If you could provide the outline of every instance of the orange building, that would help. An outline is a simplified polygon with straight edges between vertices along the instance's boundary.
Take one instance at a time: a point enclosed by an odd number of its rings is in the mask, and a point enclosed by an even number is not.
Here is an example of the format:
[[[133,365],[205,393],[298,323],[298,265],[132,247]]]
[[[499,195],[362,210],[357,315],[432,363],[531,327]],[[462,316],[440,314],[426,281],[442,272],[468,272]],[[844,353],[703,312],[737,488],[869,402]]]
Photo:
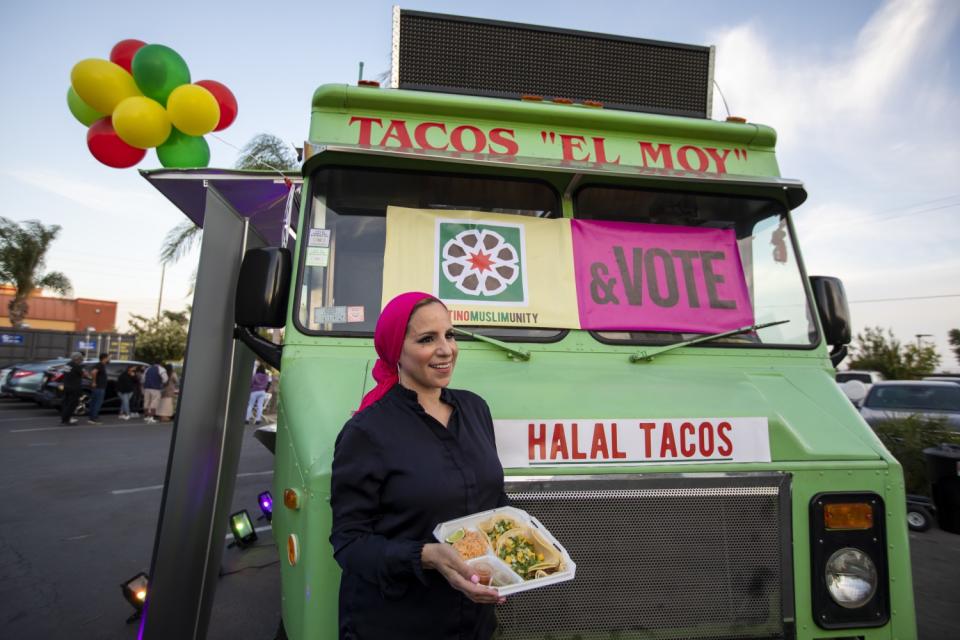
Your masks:
[[[65,331],[79,331],[112,332],[116,326],[116,302],[83,298],[71,299],[43,296],[41,290],[31,295],[28,300],[28,312],[24,322],[25,326],[35,329],[47,329]],[[9,305],[15,290],[11,285],[0,285],[0,327],[10,327],[9,312]]]

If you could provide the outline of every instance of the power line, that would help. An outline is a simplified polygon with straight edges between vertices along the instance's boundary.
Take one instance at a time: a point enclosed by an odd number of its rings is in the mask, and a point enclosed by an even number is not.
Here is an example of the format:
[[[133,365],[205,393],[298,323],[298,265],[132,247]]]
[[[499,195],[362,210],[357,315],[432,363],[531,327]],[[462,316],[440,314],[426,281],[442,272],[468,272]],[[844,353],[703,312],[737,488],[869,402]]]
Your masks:
[[[828,232],[834,229],[863,223],[878,224],[899,218],[918,215],[934,211],[960,206],[960,201],[922,209],[916,209],[919,205],[889,209],[865,216],[861,216],[856,218],[843,220],[832,220],[815,231],[822,232]],[[882,213],[891,213],[893,212],[900,212],[884,217],[876,217]],[[949,198],[939,199],[944,200]]]
[[[898,213],[895,215],[885,217],[872,221],[876,223],[884,222],[895,219],[908,216],[917,215],[924,213],[953,207],[960,206],[960,202],[957,202],[924,209],[906,211],[902,213]]]
[[[960,194],[955,194],[931,200],[921,202],[910,205],[902,205],[877,211],[876,214],[890,213],[891,212],[915,208],[949,200],[960,197]]]
[[[948,298],[960,297],[960,293],[956,294],[945,294],[925,296],[900,297],[879,299],[859,300],[851,300],[850,303],[863,303],[886,302],[894,301],[917,300],[931,299]]]

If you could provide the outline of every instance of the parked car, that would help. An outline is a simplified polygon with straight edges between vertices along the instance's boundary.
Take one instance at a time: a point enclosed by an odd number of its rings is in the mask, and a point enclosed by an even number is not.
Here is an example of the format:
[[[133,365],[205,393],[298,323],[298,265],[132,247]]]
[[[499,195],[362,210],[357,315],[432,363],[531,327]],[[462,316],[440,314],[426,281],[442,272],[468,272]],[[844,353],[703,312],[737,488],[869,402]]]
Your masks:
[[[928,376],[923,378],[924,381],[938,381],[947,382],[955,384],[960,385],[960,376]]]
[[[45,373],[43,385],[38,401],[44,406],[59,409],[63,396],[63,386],[62,379],[67,365],[61,365],[51,368]],[[115,387],[118,376],[130,366],[149,367],[147,363],[137,361],[121,360],[117,360],[107,363],[107,386],[102,409],[119,408],[120,400]],[[84,415],[88,410],[90,392],[92,383],[90,379],[85,377],[82,381],[82,389],[80,399],[73,415]],[[89,373],[99,361],[90,359],[83,363],[84,370]],[[139,413],[142,400],[135,395],[133,401],[132,410]]]
[[[4,389],[9,374],[15,366],[19,365],[14,364],[6,367],[0,370],[0,397],[12,397],[11,394]]]
[[[843,383],[856,380],[861,382],[866,385],[871,385],[886,379],[879,371],[863,370],[847,370],[836,372],[836,383]]]
[[[855,406],[859,407],[874,383],[885,380],[884,376],[879,371],[865,370],[847,370],[836,372],[836,381],[845,395],[848,397]]]
[[[26,401],[36,401],[44,381],[44,375],[51,367],[63,364],[67,361],[64,357],[36,362],[19,364],[11,367],[7,377],[3,381],[1,389],[4,394]]]
[[[931,381],[886,381],[874,383],[863,402],[860,411],[865,420],[873,426],[887,420],[907,417],[913,415],[932,418],[945,418],[950,428],[960,432],[960,386],[949,382]]]

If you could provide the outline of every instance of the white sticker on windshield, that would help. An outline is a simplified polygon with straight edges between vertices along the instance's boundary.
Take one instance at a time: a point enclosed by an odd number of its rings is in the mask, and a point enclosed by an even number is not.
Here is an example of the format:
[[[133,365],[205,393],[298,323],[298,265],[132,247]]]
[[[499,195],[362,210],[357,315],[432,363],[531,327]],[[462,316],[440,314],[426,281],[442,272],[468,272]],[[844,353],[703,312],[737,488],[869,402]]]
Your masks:
[[[310,229],[309,241],[308,244],[312,247],[329,247],[330,242],[331,232],[329,229],[315,229]]]
[[[329,256],[329,247],[308,247],[306,255],[306,265],[316,267],[324,267],[328,266]]]
[[[360,323],[364,322],[364,306],[346,306],[347,312],[347,323]]]
[[[314,309],[314,322],[318,324],[345,323],[347,320],[347,307],[343,306],[335,306],[333,307],[318,307]]]

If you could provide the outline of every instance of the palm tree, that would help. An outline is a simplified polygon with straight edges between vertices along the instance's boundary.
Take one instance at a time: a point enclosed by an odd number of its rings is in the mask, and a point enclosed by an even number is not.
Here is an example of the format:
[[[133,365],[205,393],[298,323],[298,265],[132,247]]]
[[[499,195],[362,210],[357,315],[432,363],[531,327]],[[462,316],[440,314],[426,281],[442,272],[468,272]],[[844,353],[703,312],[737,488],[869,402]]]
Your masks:
[[[14,285],[15,291],[14,296],[8,305],[10,324],[15,328],[20,328],[29,310],[28,299],[35,289],[48,289],[67,296],[72,290],[70,281],[63,273],[54,271],[43,274],[46,252],[62,228],[58,225],[46,226],[36,220],[30,220],[19,223],[0,216],[0,280]]]
[[[261,170],[282,172],[298,170],[299,163],[292,147],[277,137],[270,134],[261,133],[253,137],[240,151],[241,156],[235,164],[235,168],[245,170]]]
[[[202,237],[202,228],[198,226],[189,218],[179,223],[167,233],[161,248],[160,259],[162,264],[172,264],[178,261],[198,244]]]
[[[298,161],[291,147],[275,136],[262,133],[253,137],[240,151],[240,156],[235,165],[236,170],[261,170],[282,172],[287,171],[294,171],[298,169]],[[187,218],[167,233],[161,248],[160,257],[161,263],[167,265],[175,263],[195,248],[202,238],[202,229]],[[192,281],[196,279],[195,272]]]

